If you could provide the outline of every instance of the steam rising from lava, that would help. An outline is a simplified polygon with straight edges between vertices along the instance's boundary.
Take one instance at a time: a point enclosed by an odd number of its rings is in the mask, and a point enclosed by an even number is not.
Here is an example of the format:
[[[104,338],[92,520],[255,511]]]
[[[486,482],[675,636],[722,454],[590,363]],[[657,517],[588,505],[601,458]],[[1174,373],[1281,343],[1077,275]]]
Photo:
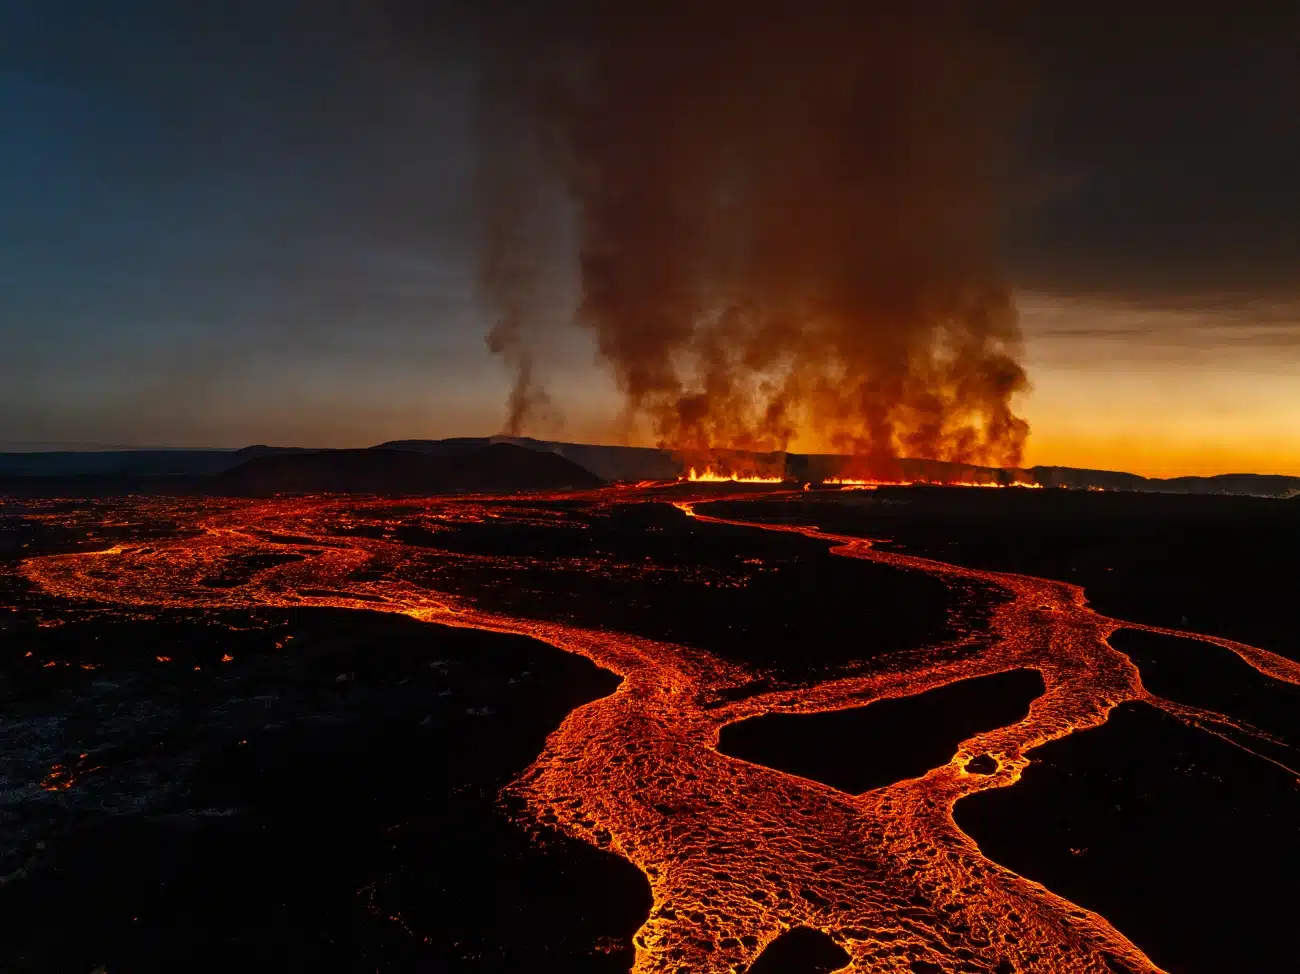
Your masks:
[[[519,225],[517,186],[537,159],[567,187],[576,211],[582,297],[578,315],[618,380],[629,424],[648,426],[661,446],[692,451],[720,447],[778,451],[792,444],[877,457],[910,456],[1002,465],[1018,464],[1028,427],[1012,410],[1011,398],[1026,387],[1015,308],[994,266],[998,185],[1021,87],[1004,47],[957,5],[924,4],[924,15],[848,3],[665,2],[650,4],[561,4],[527,12],[494,31],[494,89],[488,112],[513,112],[535,133],[538,156],[508,152],[490,136],[484,156],[497,158],[484,197],[490,226]],[[493,345],[518,372],[511,419],[518,430],[538,389],[530,364],[526,282],[491,271],[483,279],[502,316]],[[487,258],[497,266],[526,262],[510,246],[526,244],[526,235],[497,232]]]

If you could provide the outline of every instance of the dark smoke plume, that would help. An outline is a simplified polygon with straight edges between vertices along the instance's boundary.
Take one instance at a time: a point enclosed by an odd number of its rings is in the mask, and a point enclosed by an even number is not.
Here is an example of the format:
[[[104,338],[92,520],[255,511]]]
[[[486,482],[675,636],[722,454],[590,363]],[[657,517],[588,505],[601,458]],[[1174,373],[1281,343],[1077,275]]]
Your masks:
[[[502,358],[514,376],[503,432],[519,436],[528,421],[550,401],[536,376],[534,339],[538,331],[542,300],[541,273],[545,247],[542,162],[536,151],[535,129],[529,116],[518,111],[526,104],[511,97],[519,81],[510,63],[491,65],[491,72],[484,78],[478,135],[482,149],[476,174],[476,195],[481,221],[478,265],[479,289],[496,319],[485,339],[490,350]]]
[[[1001,45],[959,5],[918,4],[926,13],[879,12],[886,5],[659,0],[645,4],[550,5],[500,27],[495,50],[509,80],[487,106],[497,112],[507,103],[537,136],[546,170],[565,185],[577,210],[582,324],[594,331],[601,356],[613,370],[633,421],[649,426],[660,445],[683,449],[784,449],[798,437],[802,446],[883,457],[908,456],[997,464],[1018,464],[1028,427],[1011,409],[1012,396],[1027,387],[1011,293],[994,265],[1004,158],[1019,98],[1017,78]],[[520,239],[506,233],[487,251],[485,282],[503,309],[497,346],[509,357],[523,338],[529,296],[510,275],[492,270]],[[521,377],[512,411],[522,421],[533,387],[527,357],[515,359]]]

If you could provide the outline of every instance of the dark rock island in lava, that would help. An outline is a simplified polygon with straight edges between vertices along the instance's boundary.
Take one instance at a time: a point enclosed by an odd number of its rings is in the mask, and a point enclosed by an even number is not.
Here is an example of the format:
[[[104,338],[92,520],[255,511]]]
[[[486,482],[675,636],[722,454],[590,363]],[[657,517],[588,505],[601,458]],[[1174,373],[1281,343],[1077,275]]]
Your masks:
[[[379,448],[271,455],[257,458],[217,475],[203,485],[207,494],[236,496],[269,496],[277,494],[338,493],[376,494],[381,496],[422,495],[452,492],[494,492],[507,490],[576,489],[599,486],[602,482],[598,477],[559,455],[500,443],[472,447],[461,452],[435,454]]]
[[[769,714],[723,727],[718,748],[724,753],[774,767],[855,794],[921,775],[948,762],[963,739],[1019,721],[1028,715],[1030,703],[1045,691],[1041,675],[1034,670],[1020,670],[955,682],[917,695],[888,698],[860,707],[808,714]],[[983,755],[972,760],[984,764],[993,759]],[[969,769],[984,775],[997,768],[995,761],[991,770]]]

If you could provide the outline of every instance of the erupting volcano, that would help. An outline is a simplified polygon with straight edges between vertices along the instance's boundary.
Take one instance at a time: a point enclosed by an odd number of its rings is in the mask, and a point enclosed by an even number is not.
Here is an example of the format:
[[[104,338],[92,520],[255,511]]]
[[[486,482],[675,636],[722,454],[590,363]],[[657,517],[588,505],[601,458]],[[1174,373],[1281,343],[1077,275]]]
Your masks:
[[[484,99],[482,282],[499,316],[489,343],[517,373],[506,431],[517,434],[544,398],[532,361],[543,330],[538,292],[543,253],[564,252],[561,239],[548,249],[544,230],[564,195],[574,215],[579,286],[578,322],[592,334],[624,397],[625,432],[673,449],[825,449],[880,458],[911,457],[1003,466],[1018,464],[1029,426],[1013,411],[1014,396],[1026,388],[1016,311],[995,259],[1004,157],[1023,87],[1015,53],[965,4],[928,5],[924,14],[817,0],[807,5],[674,2],[633,8],[565,3],[529,8],[486,32],[494,59]]]
[[[1300,827],[1300,257],[1295,3],[1182,7],[856,0],[375,0],[363,3],[120,3],[68,0],[4,18],[4,281],[0,301],[0,926],[0,972],[446,974],[1251,974],[1296,971]]]

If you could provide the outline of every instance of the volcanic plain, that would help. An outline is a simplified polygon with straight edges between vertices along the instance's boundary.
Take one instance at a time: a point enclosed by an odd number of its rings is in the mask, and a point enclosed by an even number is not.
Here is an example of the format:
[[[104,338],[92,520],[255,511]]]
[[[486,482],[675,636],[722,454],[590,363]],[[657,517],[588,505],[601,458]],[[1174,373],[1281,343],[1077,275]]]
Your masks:
[[[792,491],[785,485],[662,483],[402,499],[333,495],[270,498],[160,497],[8,500],[0,510],[3,754],[0,764],[0,968],[18,971],[329,970],[600,971],[1208,972],[1287,969],[1300,842],[1300,652],[1295,617],[1300,509],[1285,499],[1016,488],[902,487]]]

